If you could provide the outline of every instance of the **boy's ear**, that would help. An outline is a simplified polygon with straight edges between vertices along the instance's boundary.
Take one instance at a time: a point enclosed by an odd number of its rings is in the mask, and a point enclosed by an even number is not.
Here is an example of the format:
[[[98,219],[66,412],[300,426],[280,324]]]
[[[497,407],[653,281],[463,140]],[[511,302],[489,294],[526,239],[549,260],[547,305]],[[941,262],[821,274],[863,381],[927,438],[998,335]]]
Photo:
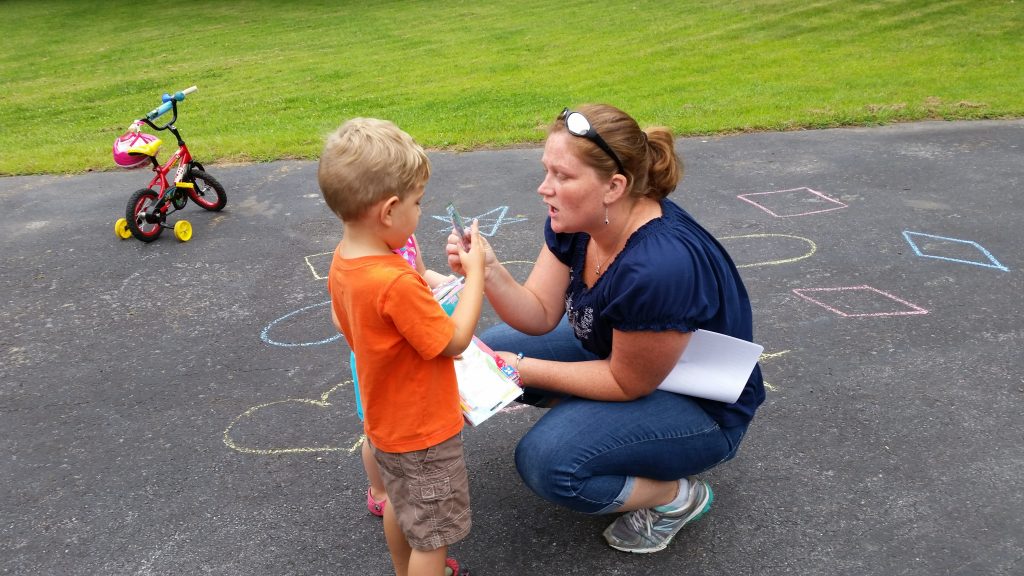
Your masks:
[[[378,210],[378,217],[381,224],[385,226],[390,226],[392,223],[392,211],[397,204],[401,202],[398,196],[392,196],[380,204]]]

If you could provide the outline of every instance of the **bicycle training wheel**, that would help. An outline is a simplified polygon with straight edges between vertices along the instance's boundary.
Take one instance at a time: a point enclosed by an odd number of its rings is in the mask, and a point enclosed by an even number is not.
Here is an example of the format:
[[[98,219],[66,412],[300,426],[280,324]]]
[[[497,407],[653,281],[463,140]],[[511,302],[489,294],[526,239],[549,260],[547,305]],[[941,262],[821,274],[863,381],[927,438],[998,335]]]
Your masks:
[[[191,179],[195,187],[188,190],[189,197],[199,206],[209,211],[219,211],[225,207],[227,199],[225,190],[222,185],[214,178],[201,169],[193,167],[190,171]]]
[[[154,240],[162,233],[161,222],[152,223],[146,220],[144,214],[155,209],[159,194],[148,188],[143,188],[134,192],[131,196],[126,207],[126,223],[132,235],[144,242],[150,242]]]
[[[119,218],[115,223],[115,228],[114,226],[115,233],[119,238],[124,239],[130,238],[132,234],[128,227],[127,218]]]
[[[192,236],[192,227],[189,221],[185,220],[179,220],[173,227],[174,234],[177,239],[182,242],[187,242]]]

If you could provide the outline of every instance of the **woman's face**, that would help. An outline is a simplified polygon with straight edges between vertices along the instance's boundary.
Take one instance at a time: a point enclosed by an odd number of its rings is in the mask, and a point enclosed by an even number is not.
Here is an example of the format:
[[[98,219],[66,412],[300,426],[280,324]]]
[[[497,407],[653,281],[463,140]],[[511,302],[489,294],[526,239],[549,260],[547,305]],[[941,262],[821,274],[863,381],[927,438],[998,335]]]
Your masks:
[[[572,140],[577,138],[564,131],[551,133],[546,141],[542,161],[545,170],[544,179],[538,188],[538,193],[547,206],[552,228],[557,233],[587,232],[604,222],[605,208],[602,200],[609,183],[592,168],[579,159],[571,145]]]

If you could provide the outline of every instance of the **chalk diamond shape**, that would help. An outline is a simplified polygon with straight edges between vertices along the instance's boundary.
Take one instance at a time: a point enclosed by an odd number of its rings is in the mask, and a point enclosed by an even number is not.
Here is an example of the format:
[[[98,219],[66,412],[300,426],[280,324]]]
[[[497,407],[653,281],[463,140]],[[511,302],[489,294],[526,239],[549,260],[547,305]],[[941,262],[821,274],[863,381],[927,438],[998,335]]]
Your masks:
[[[736,197],[751,204],[778,218],[786,218],[827,212],[849,207],[844,203],[830,197],[821,192],[805,187],[776,191],[742,194]],[[751,197],[757,197],[756,201]]]
[[[1010,271],[1007,267],[1003,265],[987,250],[976,242],[968,240],[957,239],[923,233],[904,231],[903,236],[914,251],[919,256],[997,269],[1003,271]],[[981,261],[975,260],[979,255],[988,261]],[[917,241],[912,237],[918,237]]]
[[[927,314],[928,311],[893,295],[866,285],[861,286],[821,288],[792,289],[796,295],[843,317],[864,317],[897,316]],[[806,293],[815,293],[815,297],[810,296]]]
[[[524,216],[507,216],[509,206],[500,206],[474,217],[463,217],[467,231],[474,218],[478,220],[480,234],[489,237],[494,235],[503,224],[520,222],[529,219]],[[447,233],[451,231],[451,225],[447,213],[443,215],[433,215],[431,217],[448,225],[438,230],[440,232]]]

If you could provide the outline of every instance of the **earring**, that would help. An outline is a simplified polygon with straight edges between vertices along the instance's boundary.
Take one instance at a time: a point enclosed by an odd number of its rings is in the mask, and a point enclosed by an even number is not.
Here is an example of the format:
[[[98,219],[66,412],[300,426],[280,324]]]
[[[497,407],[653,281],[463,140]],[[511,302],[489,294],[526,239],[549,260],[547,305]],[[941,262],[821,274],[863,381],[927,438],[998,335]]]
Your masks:
[[[607,225],[609,223],[608,214],[608,207],[609,206],[605,205],[605,216],[604,223]]]

